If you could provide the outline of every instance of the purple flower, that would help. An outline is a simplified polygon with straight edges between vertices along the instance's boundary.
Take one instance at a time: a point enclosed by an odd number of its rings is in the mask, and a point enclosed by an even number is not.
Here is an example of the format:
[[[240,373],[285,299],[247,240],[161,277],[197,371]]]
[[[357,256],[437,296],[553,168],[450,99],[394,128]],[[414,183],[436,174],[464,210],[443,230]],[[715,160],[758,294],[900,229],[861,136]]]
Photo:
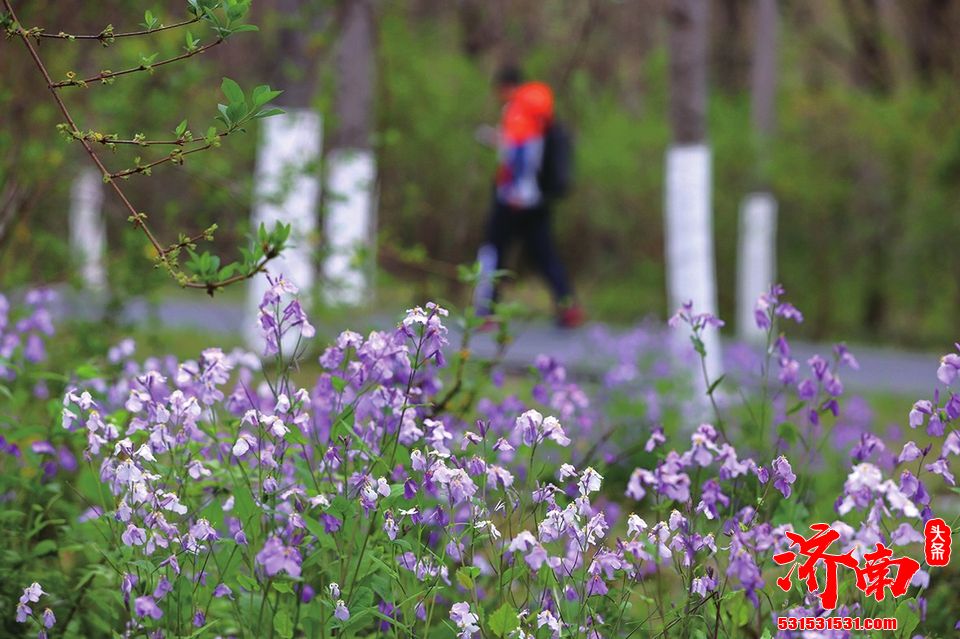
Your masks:
[[[666,441],[663,428],[662,426],[656,426],[651,430],[651,434],[644,447],[646,452],[651,452]]]
[[[945,385],[951,385],[957,377],[960,370],[960,355],[953,353],[942,356],[940,361],[940,365],[937,371],[937,378]]]
[[[949,455],[960,455],[960,431],[954,430],[947,435],[942,447],[941,456],[945,458]]]
[[[33,582],[31,585],[24,589],[19,601],[24,604],[29,603],[34,603],[39,602],[40,597],[46,593],[45,593],[39,583]]]
[[[796,476],[793,472],[789,462],[785,457],[781,455],[772,462],[772,467],[774,482],[774,487],[786,498],[790,497],[792,490],[792,485],[796,480]]]
[[[948,484],[952,486],[956,485],[954,475],[950,472],[950,468],[948,463],[945,459],[941,458],[934,462],[925,466],[925,469],[936,474],[941,476]]]
[[[859,463],[864,461],[871,457],[874,452],[883,452],[885,449],[885,445],[881,439],[869,432],[865,432],[861,434],[860,443],[850,452],[855,462]]]
[[[475,633],[480,630],[478,623],[479,617],[470,611],[470,607],[469,603],[461,602],[453,604],[450,613],[450,618],[457,626],[460,631],[458,635],[459,639],[469,639]]]
[[[344,601],[341,599],[337,600],[334,612],[334,616],[340,621],[343,622],[347,621],[350,617],[350,613]]]
[[[395,606],[385,601],[381,600],[378,604],[378,609],[382,616],[390,619],[394,619],[396,618],[395,614],[396,610]],[[382,620],[379,625],[379,629],[381,633],[385,633],[389,631],[393,624],[387,620]]]
[[[926,400],[922,400],[915,402],[909,414],[909,424],[911,428],[916,428],[924,424],[925,417],[933,414],[933,407],[930,401]]]
[[[154,591],[153,596],[154,600],[160,600],[167,594],[173,590],[173,586],[165,576],[162,576],[159,581]]]
[[[593,596],[602,596],[608,593],[608,589],[602,577],[598,574],[593,574],[588,580],[586,586],[586,594],[588,597]]]
[[[797,387],[798,398],[804,401],[809,401],[815,398],[817,393],[817,388],[815,383],[810,379],[804,379]]]
[[[46,629],[51,629],[56,623],[56,618],[53,612],[50,608],[46,608],[42,616],[42,623]]]
[[[204,626],[205,622],[205,613],[201,610],[198,609],[194,614],[193,619],[193,625],[198,628]]]
[[[124,544],[130,546],[139,546],[146,543],[146,537],[145,530],[136,526],[131,523],[121,535],[121,538]]]
[[[280,539],[274,536],[268,539],[261,550],[256,556],[257,562],[263,567],[268,577],[272,577],[283,571],[287,572],[291,577],[299,577],[301,573],[301,556],[298,550],[284,545]]]
[[[711,592],[716,588],[717,582],[709,573],[701,577],[694,578],[691,584],[691,594],[698,594],[704,599],[710,591]]]
[[[919,533],[909,524],[905,522],[899,525],[891,534],[891,542],[897,545],[905,545],[911,543],[917,543],[925,541],[923,535]]]
[[[924,454],[912,440],[906,443],[897,459],[897,464],[913,461],[921,457]]]
[[[756,591],[764,586],[764,581],[759,569],[748,552],[741,548],[732,554],[726,573],[728,577],[735,578],[739,581],[748,598],[757,609],[760,604]]]
[[[709,519],[715,519],[718,515],[718,504],[724,507],[729,506],[730,502],[729,498],[721,492],[721,488],[719,482],[714,479],[709,479],[702,485],[701,500],[696,507],[696,511],[703,513]]]
[[[134,608],[135,614],[140,617],[146,617],[148,616],[154,619],[160,619],[164,613],[162,611],[157,605],[152,597],[148,596],[142,596],[135,599]]]

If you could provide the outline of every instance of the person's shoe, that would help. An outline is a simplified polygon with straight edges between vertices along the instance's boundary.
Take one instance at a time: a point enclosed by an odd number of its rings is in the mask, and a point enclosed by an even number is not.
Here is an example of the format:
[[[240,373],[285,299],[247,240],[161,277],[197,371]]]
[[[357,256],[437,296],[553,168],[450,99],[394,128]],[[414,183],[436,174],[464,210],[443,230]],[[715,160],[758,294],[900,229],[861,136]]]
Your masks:
[[[578,304],[573,304],[560,310],[557,319],[557,323],[560,328],[571,329],[582,326],[586,320],[586,314],[582,307]]]

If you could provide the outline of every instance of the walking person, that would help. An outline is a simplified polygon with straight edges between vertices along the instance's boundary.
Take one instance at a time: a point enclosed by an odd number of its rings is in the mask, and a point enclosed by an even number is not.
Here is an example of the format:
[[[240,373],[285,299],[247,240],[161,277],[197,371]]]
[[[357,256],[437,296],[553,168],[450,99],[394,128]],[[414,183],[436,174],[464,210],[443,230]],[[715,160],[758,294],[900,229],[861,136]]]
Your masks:
[[[507,66],[499,71],[495,80],[498,96],[503,105],[501,122],[496,137],[499,161],[495,176],[494,195],[484,244],[477,253],[482,273],[473,298],[479,315],[489,315],[498,295],[493,272],[502,269],[510,245],[518,237],[549,285],[554,301],[558,326],[566,328],[579,327],[585,320],[585,313],[576,301],[570,281],[556,251],[550,227],[552,200],[565,194],[569,181],[571,145],[565,130],[554,119],[554,96],[549,86],[541,82],[525,82],[517,67]]]

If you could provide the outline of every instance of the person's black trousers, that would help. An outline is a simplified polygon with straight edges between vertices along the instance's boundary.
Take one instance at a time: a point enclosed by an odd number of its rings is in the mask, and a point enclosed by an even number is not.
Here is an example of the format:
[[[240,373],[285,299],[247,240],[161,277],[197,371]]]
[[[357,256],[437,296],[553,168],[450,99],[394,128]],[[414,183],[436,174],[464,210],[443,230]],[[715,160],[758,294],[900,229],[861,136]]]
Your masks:
[[[533,260],[550,287],[555,302],[558,306],[567,303],[573,292],[565,270],[556,251],[551,232],[551,207],[545,203],[533,208],[518,209],[507,206],[495,201],[493,205],[487,231],[487,244],[481,249],[479,258],[485,273],[505,268],[505,261],[510,247],[516,238],[522,239],[524,249]],[[497,297],[496,286],[478,287],[477,308],[481,311],[489,310],[489,303]]]

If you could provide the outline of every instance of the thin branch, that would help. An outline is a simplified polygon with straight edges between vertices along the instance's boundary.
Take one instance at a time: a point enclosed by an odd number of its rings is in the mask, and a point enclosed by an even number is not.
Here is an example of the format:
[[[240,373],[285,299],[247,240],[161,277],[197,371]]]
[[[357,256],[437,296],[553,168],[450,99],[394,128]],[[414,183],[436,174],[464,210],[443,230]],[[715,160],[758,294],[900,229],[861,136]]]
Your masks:
[[[148,146],[162,145],[173,146],[184,146],[192,141],[184,139],[170,140],[148,140],[120,139],[104,137],[100,138],[93,138],[85,133],[84,137],[105,146],[114,144],[125,145]]]
[[[48,83],[50,87],[55,89],[73,86],[87,86],[91,83],[99,81],[103,83],[110,79],[129,74],[149,70],[189,58],[199,54],[216,46],[224,41],[224,37],[220,37],[211,43],[177,56],[149,65],[143,64],[116,72],[106,71],[94,76],[80,80],[69,80],[53,83]],[[26,37],[22,31],[21,36]]]
[[[52,80],[36,49],[30,40],[28,32],[19,21],[9,0],[2,0],[6,10],[18,27],[18,32],[35,64],[47,83],[49,89],[72,131],[79,133],[79,129],[62,99],[54,88]],[[110,181],[111,186],[124,205],[135,219],[139,220],[143,217],[135,208],[116,182]],[[99,169],[102,175],[109,175],[109,171],[94,151],[88,141],[81,136],[81,143],[87,153]],[[141,220],[135,225],[141,228],[158,255],[163,256],[163,249],[151,231]]]
[[[159,145],[183,147],[194,143],[205,142],[209,138],[193,138],[181,137],[176,139],[166,140],[136,139],[138,138],[126,139],[122,139],[94,132],[89,132],[80,136],[93,142],[106,146],[117,144],[122,145],[145,146],[157,146]],[[216,133],[216,138],[223,138],[230,134],[230,131]]]
[[[35,34],[36,37],[57,39],[76,40],[92,40],[101,41],[130,37],[142,36],[156,33],[185,26],[199,22],[200,17],[194,17],[194,18],[169,25],[162,25],[156,28],[130,32],[114,33],[110,32],[106,29],[98,34],[70,34],[62,31],[56,34],[40,32]]]
[[[110,179],[122,178],[139,173],[145,173],[156,166],[171,162],[179,163],[181,158],[191,154],[207,150],[214,145],[208,142],[206,145],[180,153],[174,153],[149,163],[109,174]]]
[[[170,254],[206,235],[202,233],[164,249],[147,224],[146,215],[135,208],[116,180],[108,179],[111,174],[93,148],[89,139],[80,130],[59,93],[33,42],[30,41],[31,32],[22,26],[9,0],[2,0],[3,5],[16,26],[18,33],[46,84],[69,128],[71,135],[80,141],[86,153],[98,168],[129,213],[129,219],[135,227],[141,229],[157,255],[157,259],[171,275],[183,275],[170,258]],[[276,250],[271,250],[247,272],[238,274],[217,282],[200,282],[177,278],[182,287],[206,290],[211,296],[215,290],[253,277],[264,270],[265,265],[277,255]],[[158,66],[190,57],[222,42],[220,37],[217,41],[188,53],[152,66]],[[101,79],[132,72],[138,69],[107,75],[102,74]],[[184,155],[203,149],[196,149],[179,155]],[[206,149],[213,144],[207,143]]]

